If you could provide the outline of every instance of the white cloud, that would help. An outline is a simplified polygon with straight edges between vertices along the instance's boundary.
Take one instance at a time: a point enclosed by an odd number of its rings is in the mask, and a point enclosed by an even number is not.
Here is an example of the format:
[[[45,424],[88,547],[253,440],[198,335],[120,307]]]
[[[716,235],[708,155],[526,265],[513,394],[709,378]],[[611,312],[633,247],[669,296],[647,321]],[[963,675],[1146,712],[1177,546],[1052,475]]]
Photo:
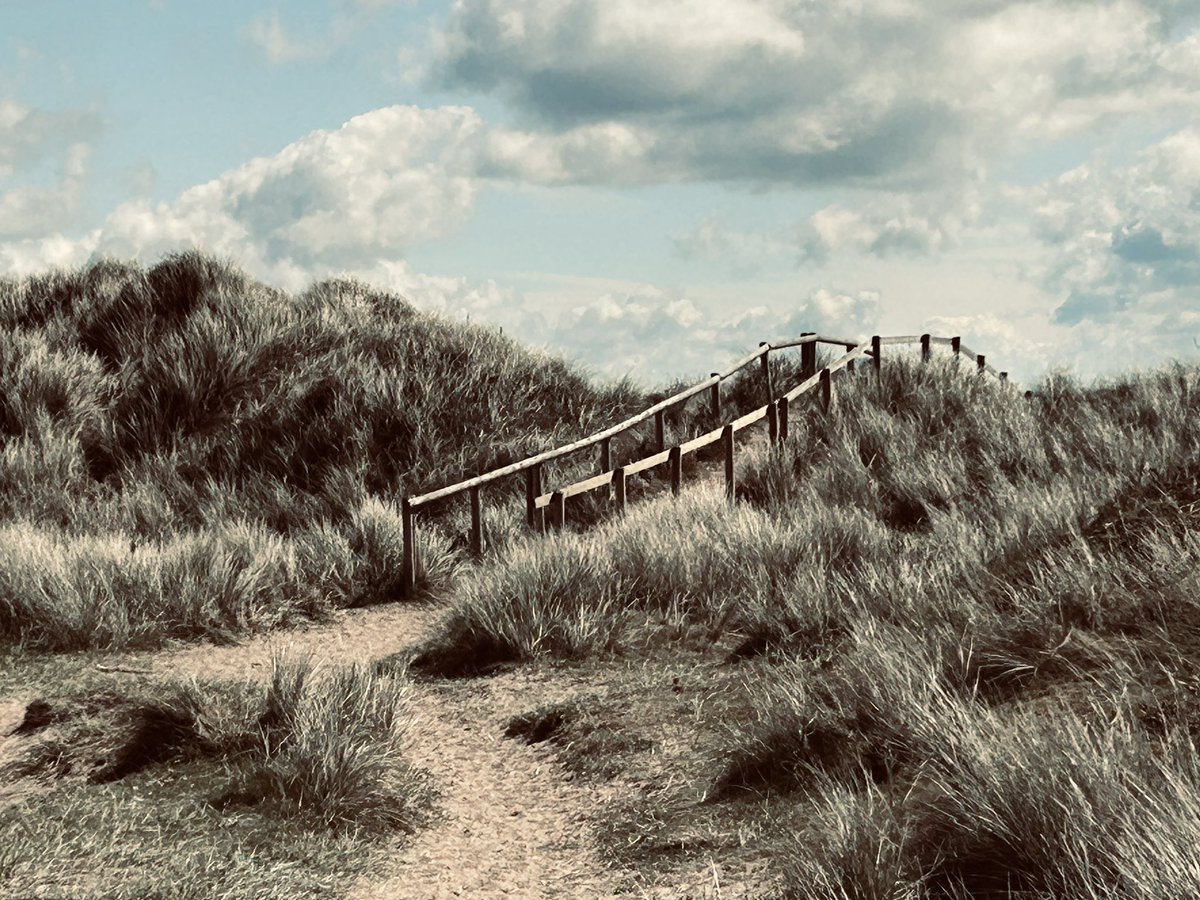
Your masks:
[[[1075,132],[1101,122],[1168,109],[1196,109],[1200,93],[1200,39],[1185,33],[1198,14],[1194,5],[1126,1],[1005,3],[989,0],[912,3],[878,0],[801,4],[779,0],[458,0],[437,44],[429,78],[437,85],[499,93],[544,134],[577,134],[580,126],[622,128],[626,153],[615,155],[609,167],[597,166],[580,180],[730,180],[762,183],[883,185],[893,189],[976,180],[993,159],[1024,143]]]
[[[87,183],[87,161],[90,148],[85,144],[77,144],[68,150],[57,184],[52,187],[29,185],[20,186],[0,194],[0,238],[6,239],[45,235],[70,225],[80,206]]]
[[[870,332],[879,318],[880,297],[876,291],[844,292],[822,289],[813,292],[786,315],[761,306],[723,314],[703,310],[687,297],[649,285],[619,293],[607,293],[547,324],[544,340],[552,349],[561,350],[603,375],[613,377],[631,374],[649,383],[672,377],[705,374],[758,344],[761,340],[781,340],[798,336],[803,331],[819,331],[848,339]]]
[[[1051,252],[1048,264],[1036,275],[1060,303],[1054,317],[1062,324],[1096,323],[1127,331],[1134,327],[1182,350],[1200,331],[1200,130],[1187,128],[1144,150],[1132,164],[1119,169],[1097,162],[1075,169],[1029,193],[1035,213],[1035,233]]]
[[[330,35],[321,40],[301,41],[288,34],[277,11],[254,18],[244,29],[243,34],[248,40],[260,49],[270,62],[277,65],[303,61],[313,61],[326,58],[335,48],[335,43]]]
[[[11,99],[0,99],[0,182],[18,169],[35,164],[40,160],[71,146],[87,141],[100,130],[100,118],[93,110],[75,109],[51,111],[29,107]]]

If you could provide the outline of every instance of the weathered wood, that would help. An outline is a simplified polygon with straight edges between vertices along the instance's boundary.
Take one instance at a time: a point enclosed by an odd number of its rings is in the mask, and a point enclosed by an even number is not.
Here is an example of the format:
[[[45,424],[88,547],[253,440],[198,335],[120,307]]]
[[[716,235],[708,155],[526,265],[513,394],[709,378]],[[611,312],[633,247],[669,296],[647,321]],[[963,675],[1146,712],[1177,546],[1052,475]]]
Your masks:
[[[470,547],[472,555],[477,558],[482,557],[482,520],[480,486],[475,486],[470,489],[471,522]]]
[[[773,401],[769,401],[767,405],[766,411],[768,422],[768,431],[769,439],[772,444],[777,443],[779,439],[778,414],[778,409]]]
[[[1004,381],[1008,380],[1008,371],[1001,371],[999,374],[999,380]]]
[[[779,342],[771,342],[770,345],[773,350],[779,350],[791,348],[808,344],[816,344],[826,340],[815,333],[811,332],[804,332],[800,338]]]
[[[527,524],[529,528],[534,529],[536,525],[536,519],[537,507],[536,500],[541,488],[541,465],[536,465],[526,470],[526,494]]]
[[[684,455],[689,454],[719,441],[723,426],[718,426],[717,428],[690,440],[680,445],[681,451]]]
[[[880,344],[884,346],[906,345],[915,344],[920,343],[921,335],[901,335],[899,336],[880,336]]]
[[[710,414],[715,418],[720,417],[720,381],[716,381],[710,389],[709,406]],[[719,373],[711,373],[711,377],[716,377]]]
[[[475,485],[482,485],[506,476],[526,471],[534,466],[549,462],[598,443],[606,437],[616,436],[649,419],[657,413],[674,407],[711,387],[713,379],[709,378],[662,401],[636,415],[590,436],[463,481],[420,495],[409,497],[413,509],[459,493]],[[737,361],[719,375],[719,380],[724,380],[762,356],[762,349],[757,349]]]
[[[669,464],[672,493],[676,496],[680,494],[682,482],[682,455],[681,448],[677,446],[670,449],[669,454]]]
[[[623,467],[618,467],[613,472],[614,500],[618,512],[624,512],[626,505],[626,490],[627,488],[625,470]]]
[[[415,514],[407,497],[402,500],[402,593],[407,596],[411,596],[415,591],[417,580],[417,563],[415,521]]]
[[[767,342],[760,342],[761,358],[761,366],[767,403],[771,402],[774,395],[769,362],[769,352],[772,346]]]
[[[957,357],[961,352],[961,336],[954,336],[950,338],[952,351]]]
[[[1031,390],[1027,390],[1023,393],[1026,400],[1032,400],[1035,393]]]
[[[876,374],[880,373],[881,367],[881,340],[880,336],[876,335],[871,337],[871,351],[873,358],[873,367]]]
[[[663,464],[669,460],[668,451],[664,450],[643,459],[627,464],[624,468],[627,476],[636,474]]]
[[[735,448],[734,429],[732,425],[726,425],[721,431],[721,441],[723,449],[725,473],[725,481],[726,497],[732,503],[736,496],[735,473]]]
[[[655,425],[656,447],[660,453],[665,447],[665,410],[659,410],[655,416]]]
[[[931,358],[931,335],[927,333],[920,336],[921,354],[921,358],[922,362],[928,362]]]
[[[978,372],[983,373],[986,369],[986,358],[984,354],[977,354],[976,359]]]
[[[552,493],[549,505],[549,526],[555,530],[562,530],[565,524],[565,497],[563,491],[556,491]]]
[[[786,441],[788,437],[789,402],[786,397],[782,397],[777,402],[778,439],[780,443]]]
[[[817,343],[814,341],[801,345],[801,376],[803,380],[812,377],[816,371]]]
[[[756,408],[756,409],[740,417],[732,423],[731,423],[735,431],[740,431],[762,420],[766,415],[766,406]]]
[[[820,371],[820,394],[822,411],[827,413],[831,410],[832,392],[832,383],[830,370],[825,368]]]
[[[600,458],[599,463],[601,472],[606,472],[611,470],[611,438],[604,438],[600,444]]]

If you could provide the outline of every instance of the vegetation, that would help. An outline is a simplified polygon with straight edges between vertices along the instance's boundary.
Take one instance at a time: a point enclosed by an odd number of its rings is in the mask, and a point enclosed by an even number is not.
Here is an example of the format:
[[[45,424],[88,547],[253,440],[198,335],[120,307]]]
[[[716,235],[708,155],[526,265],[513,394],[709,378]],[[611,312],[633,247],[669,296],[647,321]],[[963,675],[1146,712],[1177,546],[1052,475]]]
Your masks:
[[[832,898],[1063,897],[1200,897],[1200,368],[1176,365],[1087,387],[1053,375],[1029,398],[950,360],[922,363],[896,352],[878,374],[861,371],[838,380],[830,414],[803,400],[792,407],[788,442],[773,448],[758,434],[739,444],[737,503],[727,503],[719,469],[693,457],[678,500],[637,478],[626,515],[611,517],[602,492],[573,505],[569,530],[537,540],[521,535],[521,502],[499,484],[489,496],[492,559],[460,568],[466,504],[430,510],[437,527],[421,529],[426,588],[453,588],[454,604],[416,653],[321,677],[306,663],[277,661],[268,686],[199,684],[47,693],[28,705],[17,772],[50,786],[37,814],[0,813],[0,889],[142,895],[187,883],[205,893],[301,893],[340,886],[371,838],[417,826],[430,790],[404,756],[408,664],[424,678],[482,676],[524,663],[561,687],[506,724],[508,738],[546,746],[572,778],[605,782],[599,830],[613,864],[653,877],[685,861],[761,863],[774,896]],[[527,352],[489,330],[438,321],[353,282],[330,282],[290,297],[194,253],[146,269],[110,263],[0,286],[0,650],[156,647],[167,638],[223,640],[398,596],[401,494],[432,488],[584,434],[654,401],[624,385],[598,389],[562,363]],[[761,403],[761,376],[751,371],[729,385],[727,407],[743,412]],[[676,436],[713,426],[700,403],[670,418]],[[649,438],[634,432],[614,452],[629,460]],[[794,381],[793,363],[776,360],[776,384]],[[592,465],[582,459],[559,470],[566,477]],[[471,681],[435,688],[460,697]]]
[[[293,297],[253,282],[232,267],[193,252],[168,258],[148,270],[105,260],[78,271],[0,282],[0,638],[51,649],[150,646],[166,637],[226,636],[395,597],[400,576],[399,497],[509,462],[617,419],[639,398],[627,384],[600,390],[559,360],[532,353],[490,329],[438,320],[395,298],[350,281],[327,281]],[[444,584],[454,568],[462,523],[448,519],[444,533],[426,531],[422,555],[429,587]]]
[[[881,373],[841,380],[833,413],[795,412],[787,445],[747,454],[736,506],[726,504],[719,482],[637,508],[590,531],[514,548],[464,582],[460,604],[413,662],[426,673],[467,674],[479,662],[655,655],[665,642],[719,651],[730,664],[754,668],[740,694],[756,713],[701,728],[725,732],[712,751],[707,797],[735,819],[747,814],[741,797],[766,798],[788,827],[766,828],[786,893],[807,897],[1075,896],[1086,897],[1192,896],[1200,891],[1196,804],[1200,799],[1199,702],[1200,644],[1200,369],[1177,366],[1085,389],[1053,376],[1027,401],[1009,387],[939,364],[892,359]],[[664,818],[663,803],[684,808],[695,800],[680,794],[641,814]]]
[[[0,807],[0,845],[10,849],[0,873],[0,894],[8,896],[93,894],[99,896],[247,896],[311,891],[323,878],[353,874],[376,835],[413,830],[427,815],[432,796],[426,777],[407,763],[408,688],[403,679],[351,667],[323,673],[305,659],[276,658],[267,684],[197,682],[56,692],[32,701],[17,732],[23,736],[22,751],[4,775],[38,779],[44,786],[34,815],[18,806]]]

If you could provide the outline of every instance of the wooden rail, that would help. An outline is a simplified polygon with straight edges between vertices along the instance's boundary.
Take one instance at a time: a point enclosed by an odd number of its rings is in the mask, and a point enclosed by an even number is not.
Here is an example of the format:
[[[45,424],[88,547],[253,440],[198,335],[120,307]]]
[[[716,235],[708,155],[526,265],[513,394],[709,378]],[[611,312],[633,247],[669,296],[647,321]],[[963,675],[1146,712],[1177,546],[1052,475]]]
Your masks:
[[[524,473],[528,527],[544,532],[548,509],[551,526],[561,528],[565,523],[566,499],[611,485],[615,507],[623,511],[626,501],[626,482],[629,476],[669,463],[672,489],[677,495],[682,487],[682,457],[717,443],[722,445],[727,497],[735,498],[734,472],[735,434],[767,418],[772,442],[787,438],[790,404],[806,393],[816,392],[823,411],[831,408],[834,378],[854,371],[857,360],[870,360],[875,373],[881,369],[884,347],[920,344],[922,360],[930,360],[933,346],[948,346],[955,355],[974,360],[978,372],[1007,380],[1007,373],[995,370],[984,357],[963,346],[959,337],[936,337],[926,334],[871,338],[862,342],[807,333],[798,338],[772,344],[765,342],[729,367],[623,421],[590,436],[425,494],[407,497],[403,501],[403,583],[406,594],[415,589],[421,567],[416,537],[416,515],[419,508],[465,492],[469,494],[471,510],[470,550],[478,557],[483,552],[481,487],[504,477]],[[720,384],[757,360],[761,363],[765,404],[700,436],[671,447],[665,447],[665,414],[707,391],[711,413],[720,416]],[[541,469],[544,464],[598,445],[600,449],[600,473],[548,493],[541,491]],[[611,456],[611,439],[653,418],[658,451],[641,459],[613,468]],[[776,397],[769,367],[770,351],[801,348],[801,383]],[[839,346],[846,352],[818,371],[816,367],[817,344]]]

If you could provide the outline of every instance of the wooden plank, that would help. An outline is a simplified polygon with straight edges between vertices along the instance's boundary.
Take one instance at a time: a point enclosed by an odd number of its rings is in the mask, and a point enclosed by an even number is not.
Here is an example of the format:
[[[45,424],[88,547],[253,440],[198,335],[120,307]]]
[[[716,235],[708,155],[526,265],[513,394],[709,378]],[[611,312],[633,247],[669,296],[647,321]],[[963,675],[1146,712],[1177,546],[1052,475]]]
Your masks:
[[[766,406],[762,406],[744,415],[730,424],[733,426],[735,432],[740,431],[762,420],[766,415]]]
[[[858,346],[861,342],[857,340],[852,340],[826,337],[821,335],[818,339],[819,343],[825,344],[838,345],[844,347]]]
[[[721,431],[721,440],[724,453],[726,497],[728,501],[733,502],[736,496],[735,473],[735,448],[734,429],[732,425],[726,425]]]
[[[886,346],[893,345],[916,344],[921,341],[921,335],[905,335],[901,336],[880,337],[880,344]]]
[[[470,541],[471,554],[476,558],[482,557],[482,523],[480,489],[478,485],[470,489],[471,522]]]
[[[801,345],[801,347],[810,345],[815,346],[822,339],[814,333],[806,333],[799,338],[777,343],[773,342],[770,344],[771,348],[777,350],[793,348]]]
[[[669,456],[668,451],[663,451],[629,464],[624,467],[626,476],[632,475],[650,469],[667,462]]]
[[[954,347],[954,338],[950,337],[944,337],[930,336],[930,343],[934,345]]]
[[[415,514],[408,498],[403,498],[402,503],[402,593],[407,596],[411,596],[415,591],[417,580],[417,564],[415,522]]]
[[[719,441],[724,425],[690,440],[680,445],[681,451],[684,455],[689,454]]]

